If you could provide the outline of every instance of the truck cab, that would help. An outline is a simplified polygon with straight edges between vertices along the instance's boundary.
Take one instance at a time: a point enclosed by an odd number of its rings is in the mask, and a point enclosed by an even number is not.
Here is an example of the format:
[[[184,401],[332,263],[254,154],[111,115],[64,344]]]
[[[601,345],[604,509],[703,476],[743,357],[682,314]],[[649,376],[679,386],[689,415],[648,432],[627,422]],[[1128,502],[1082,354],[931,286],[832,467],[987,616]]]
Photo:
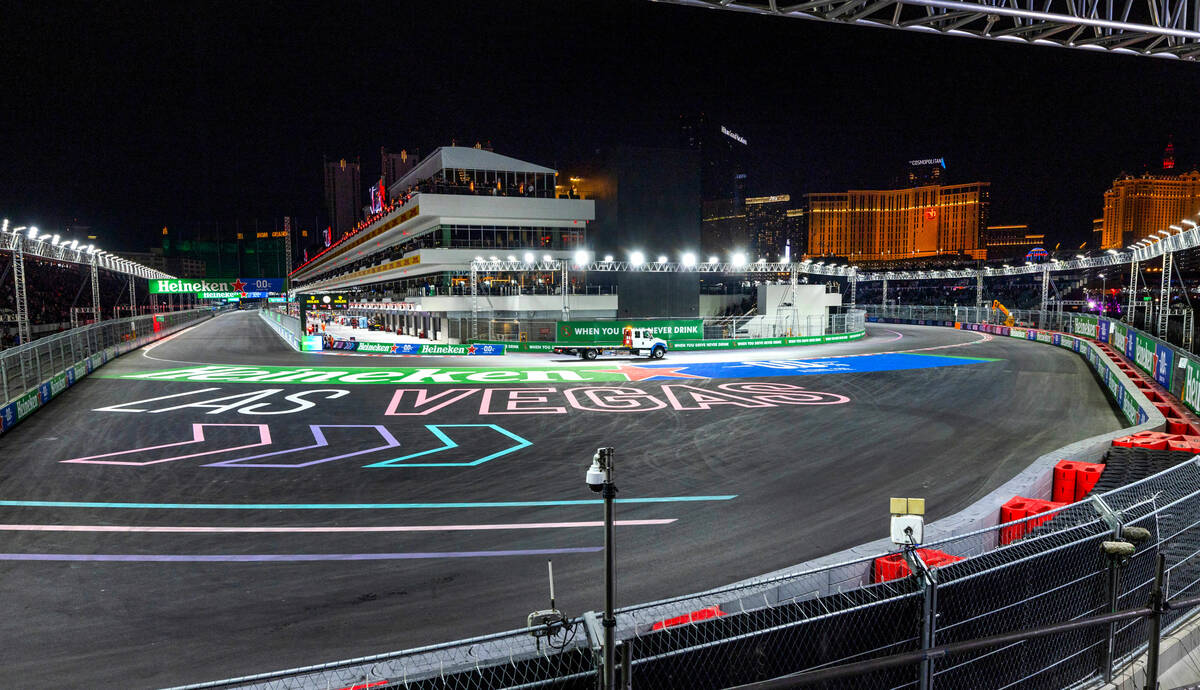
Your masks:
[[[646,351],[652,359],[659,359],[664,356],[667,348],[666,342],[654,336],[652,330],[630,327],[625,327],[623,331],[623,346],[632,354],[636,356],[642,351]]]
[[[625,326],[622,331],[622,339],[621,343],[586,345],[560,344],[553,347],[552,351],[556,354],[576,355],[586,360],[593,360],[602,355],[629,354],[636,356],[644,352],[650,359],[663,359],[667,350],[667,344],[663,339],[655,337],[651,329]]]

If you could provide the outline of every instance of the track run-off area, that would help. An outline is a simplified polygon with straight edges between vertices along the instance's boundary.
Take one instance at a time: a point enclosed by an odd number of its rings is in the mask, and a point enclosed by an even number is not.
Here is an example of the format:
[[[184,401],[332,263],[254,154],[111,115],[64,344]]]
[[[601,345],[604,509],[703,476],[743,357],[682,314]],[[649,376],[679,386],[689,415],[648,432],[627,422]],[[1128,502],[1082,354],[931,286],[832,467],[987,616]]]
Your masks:
[[[599,446],[614,446],[618,497],[615,540],[618,606],[726,585],[887,535],[889,496],[924,496],[932,520],[964,508],[1052,449],[1123,426],[1083,359],[1059,348],[943,328],[869,324],[866,339],[840,344],[716,353],[669,353],[663,361],[623,358],[584,363],[552,355],[456,358],[393,358],[295,353],[254,312],[227,313],[106,365],[6,434],[0,446],[0,576],[8,615],[0,618],[0,687],[27,687],[161,687],[261,672],[407,648],[521,627],[528,612],[547,607],[546,561],[553,559],[558,607],[570,616],[603,606],[602,504],[584,483],[585,469]]]

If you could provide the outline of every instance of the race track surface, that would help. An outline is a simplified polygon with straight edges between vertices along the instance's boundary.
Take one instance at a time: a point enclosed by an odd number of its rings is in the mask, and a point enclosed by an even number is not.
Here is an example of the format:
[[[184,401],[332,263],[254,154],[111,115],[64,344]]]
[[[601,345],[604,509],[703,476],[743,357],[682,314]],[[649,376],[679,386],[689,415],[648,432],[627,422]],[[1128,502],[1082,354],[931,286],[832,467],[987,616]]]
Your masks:
[[[662,363],[628,358],[587,364],[548,355],[440,359],[301,354],[288,349],[253,312],[222,316],[106,365],[6,435],[0,445],[0,580],[8,614],[0,618],[0,687],[162,687],[377,653],[521,627],[528,612],[547,606],[546,559],[554,561],[559,608],[570,616],[603,606],[602,508],[583,476],[597,446],[616,447],[618,604],[625,605],[721,586],[887,535],[888,496],[925,496],[931,520],[956,512],[1014,475],[1045,451],[1122,426],[1084,360],[1063,349],[949,329],[872,324],[862,342],[728,353],[671,353]]]

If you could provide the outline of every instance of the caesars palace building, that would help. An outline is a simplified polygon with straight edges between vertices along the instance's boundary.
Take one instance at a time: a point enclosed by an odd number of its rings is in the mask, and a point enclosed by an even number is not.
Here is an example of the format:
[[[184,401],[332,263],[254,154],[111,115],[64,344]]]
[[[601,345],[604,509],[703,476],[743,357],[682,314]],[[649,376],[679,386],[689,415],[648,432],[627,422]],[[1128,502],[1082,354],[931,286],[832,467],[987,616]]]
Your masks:
[[[467,335],[449,323],[471,315],[470,264],[474,258],[525,260],[529,257],[570,260],[577,250],[588,248],[588,223],[596,219],[593,199],[556,198],[556,171],[486,150],[464,147],[440,147],[387,189],[387,201],[379,200],[368,220],[290,273],[291,294],[345,293],[352,307],[349,313],[376,318],[391,330],[416,335],[424,331],[429,339],[459,341]],[[552,270],[544,273],[480,274],[479,310],[493,314],[495,319],[558,319],[562,313],[561,274]],[[617,311],[615,294],[578,294],[571,297],[572,314],[585,318],[613,317]]]

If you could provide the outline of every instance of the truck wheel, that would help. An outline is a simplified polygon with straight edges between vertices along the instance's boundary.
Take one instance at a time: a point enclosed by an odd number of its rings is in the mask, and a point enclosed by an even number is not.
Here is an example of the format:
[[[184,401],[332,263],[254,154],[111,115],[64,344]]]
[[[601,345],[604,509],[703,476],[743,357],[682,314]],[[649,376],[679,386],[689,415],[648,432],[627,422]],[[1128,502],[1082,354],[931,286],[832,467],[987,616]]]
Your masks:
[[[583,359],[588,360],[595,360],[597,357],[597,352],[592,349],[585,349],[582,353]]]
[[[651,354],[651,359],[662,359],[665,355],[665,348],[660,346],[652,349]]]

